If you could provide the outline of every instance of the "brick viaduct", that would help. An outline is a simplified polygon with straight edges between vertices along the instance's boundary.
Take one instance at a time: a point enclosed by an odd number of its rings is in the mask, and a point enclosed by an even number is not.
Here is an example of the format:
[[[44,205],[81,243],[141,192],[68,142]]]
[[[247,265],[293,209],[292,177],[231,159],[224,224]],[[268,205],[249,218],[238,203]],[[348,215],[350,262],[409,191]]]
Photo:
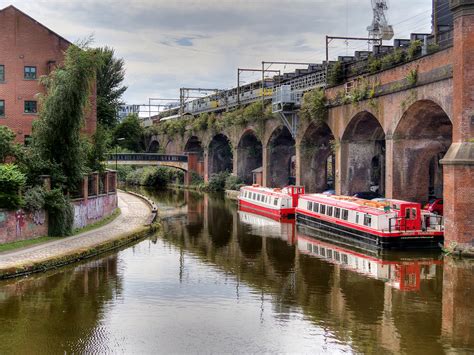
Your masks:
[[[338,193],[345,194],[368,190],[372,186],[378,186],[380,192],[388,197],[426,202],[428,196],[445,196],[446,242],[464,246],[474,245],[474,219],[471,211],[474,200],[474,0],[452,0],[451,5],[455,18],[453,47],[369,76],[350,79],[353,88],[366,82],[375,89],[372,98],[353,103],[336,103],[335,98],[347,89],[347,84],[325,89],[331,103],[327,123],[317,124],[301,120],[294,138],[281,120],[276,118],[243,126],[235,126],[219,131],[188,131],[182,136],[154,136],[149,143],[150,150],[160,150],[168,154],[190,154],[190,169],[202,174],[206,180],[214,173],[228,169],[250,184],[253,169],[263,167],[263,186],[282,186],[290,182],[290,175],[294,175],[297,184],[305,185],[308,192],[319,192],[333,186]],[[412,72],[417,72],[416,82],[409,79]]]

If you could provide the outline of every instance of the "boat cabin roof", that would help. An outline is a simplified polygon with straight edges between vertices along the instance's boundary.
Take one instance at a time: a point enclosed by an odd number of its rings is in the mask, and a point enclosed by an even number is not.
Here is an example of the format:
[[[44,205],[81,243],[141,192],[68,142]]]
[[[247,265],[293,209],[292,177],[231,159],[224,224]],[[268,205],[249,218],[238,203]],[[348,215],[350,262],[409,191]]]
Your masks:
[[[363,213],[374,215],[384,215],[395,211],[392,208],[390,212],[385,212],[384,208],[390,201],[384,202],[379,202],[368,200],[347,196],[330,195],[320,194],[306,194],[299,197],[313,202],[327,204],[335,207],[348,209]]]
[[[261,193],[278,197],[283,197],[288,198],[292,196],[290,194],[285,192],[285,189],[279,189],[262,187],[246,186],[245,186],[240,189],[250,191],[257,193]]]

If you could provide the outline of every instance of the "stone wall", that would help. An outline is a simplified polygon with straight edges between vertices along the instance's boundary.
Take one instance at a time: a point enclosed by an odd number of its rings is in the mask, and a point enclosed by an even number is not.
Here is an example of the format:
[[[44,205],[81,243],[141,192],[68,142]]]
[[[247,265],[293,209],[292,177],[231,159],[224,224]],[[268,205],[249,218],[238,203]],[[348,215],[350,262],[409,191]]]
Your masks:
[[[47,215],[44,210],[33,212],[27,212],[21,209],[16,211],[0,210],[0,244],[3,244],[18,241],[31,239],[47,235],[48,231]]]

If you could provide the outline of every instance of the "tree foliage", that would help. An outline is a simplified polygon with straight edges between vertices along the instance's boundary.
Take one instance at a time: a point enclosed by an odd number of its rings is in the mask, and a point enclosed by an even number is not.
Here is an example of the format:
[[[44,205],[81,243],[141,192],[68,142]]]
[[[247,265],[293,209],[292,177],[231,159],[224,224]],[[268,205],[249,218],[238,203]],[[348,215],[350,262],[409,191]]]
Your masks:
[[[13,157],[18,153],[19,147],[18,145],[14,143],[15,137],[15,133],[9,128],[5,126],[0,126],[0,163],[4,163],[8,157]]]
[[[12,164],[2,164],[0,167],[0,208],[5,208],[12,209],[17,208],[21,206],[22,202],[20,195],[21,188],[25,185],[26,181],[26,177],[19,169],[16,165]]]
[[[117,123],[117,112],[119,107],[122,103],[121,98],[127,87],[122,84],[125,76],[124,60],[115,58],[113,49],[108,47],[96,49],[101,59],[97,69],[97,115],[98,123],[106,127],[114,127]]]
[[[144,135],[144,130],[137,115],[135,114],[130,114],[122,120],[122,122],[118,124],[114,130],[113,137],[114,142],[120,146],[134,152],[142,152],[143,148],[142,143]],[[123,140],[119,139],[123,138]]]
[[[328,111],[327,105],[327,100],[323,89],[316,89],[308,92],[303,96],[300,113],[301,117],[304,119],[316,122],[317,123],[323,123],[327,121]]]
[[[85,169],[85,156],[81,142],[81,131],[96,67],[97,59],[96,52],[86,46],[82,47],[71,45],[66,52],[63,66],[58,68],[49,75],[41,80],[47,90],[47,95],[43,97],[39,115],[39,120],[35,122],[33,138],[34,148],[38,150],[40,157],[56,168],[51,172],[47,172],[52,176],[54,184],[63,183],[66,190],[71,191],[80,183]]]

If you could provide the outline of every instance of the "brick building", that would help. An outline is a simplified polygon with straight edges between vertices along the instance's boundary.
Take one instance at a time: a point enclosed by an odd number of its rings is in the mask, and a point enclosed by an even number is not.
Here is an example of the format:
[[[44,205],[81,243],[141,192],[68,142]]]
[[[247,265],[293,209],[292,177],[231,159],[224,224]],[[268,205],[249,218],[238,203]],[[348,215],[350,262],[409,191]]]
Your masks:
[[[46,91],[39,82],[39,78],[50,73],[56,66],[61,64],[64,58],[64,52],[71,43],[33,19],[12,5],[0,10],[0,125],[5,125],[9,127],[16,133],[18,142],[24,142],[31,134],[33,120],[38,118],[39,101],[38,94]],[[84,131],[89,134],[94,133],[96,126],[96,106],[95,91],[91,96],[91,104],[87,114]]]

